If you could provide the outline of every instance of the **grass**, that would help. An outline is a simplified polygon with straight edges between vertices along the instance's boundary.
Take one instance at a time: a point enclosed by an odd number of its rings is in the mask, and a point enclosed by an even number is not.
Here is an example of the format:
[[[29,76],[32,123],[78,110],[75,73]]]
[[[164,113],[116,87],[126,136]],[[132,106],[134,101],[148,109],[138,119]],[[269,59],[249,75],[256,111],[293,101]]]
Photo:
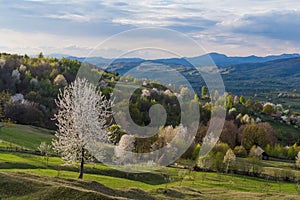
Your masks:
[[[291,91],[269,91],[271,92],[262,93],[258,93],[255,97],[251,96],[246,96],[249,98],[254,98],[254,100],[258,100],[263,102],[270,101],[276,104],[281,104],[287,109],[291,109],[294,111],[300,112],[300,108],[299,104],[300,94],[299,92]],[[289,95],[289,97],[278,97],[279,92],[280,93],[283,93]]]
[[[144,191],[143,195],[148,195],[146,199],[156,198],[163,199],[175,199],[179,198],[184,199],[199,199],[203,198],[224,199],[229,199],[230,195],[235,195],[240,194],[257,199],[268,197],[272,198],[279,197],[283,199],[297,199],[297,191],[294,183],[283,182],[279,183],[275,181],[266,180],[257,178],[230,174],[223,174],[204,172],[190,172],[186,170],[180,170],[176,168],[167,168],[166,171],[172,178],[172,182],[168,184],[162,180],[158,181],[154,180],[162,174],[162,171],[155,172],[150,174],[127,174],[123,172],[119,172],[100,164],[87,164],[86,173],[84,177],[85,181],[89,184],[95,180],[95,184],[101,184],[111,190],[123,191],[127,188],[138,188]],[[29,179],[33,182],[31,187],[36,188],[43,188],[44,186],[39,184],[41,179],[48,179],[52,181],[45,181],[48,183],[58,179],[64,183],[59,189],[65,196],[68,192],[71,194],[75,192],[81,199],[83,195],[87,195],[82,190],[81,186],[75,190],[70,190],[70,185],[75,184],[79,184],[77,179],[78,173],[76,167],[68,167],[56,168],[63,163],[59,158],[53,157],[50,158],[48,168],[41,156],[19,153],[6,153],[0,153],[0,176],[4,174],[8,176],[5,183],[14,182],[9,177],[17,176],[21,179]],[[96,192],[89,188],[91,195],[87,198],[93,198],[104,194]],[[37,189],[32,191],[32,198],[41,195]],[[178,173],[184,171],[185,175],[182,183],[178,176]],[[53,191],[57,194],[57,188],[51,185],[49,192]],[[20,196],[23,198],[28,197],[26,192]],[[12,191],[11,197],[20,193]],[[146,181],[149,177],[153,177],[152,181]],[[0,185],[2,184],[4,180],[0,180]]]
[[[274,120],[271,116],[263,115],[259,115],[263,122],[268,122],[274,128],[276,136],[278,140],[277,143],[278,143],[285,146],[288,145],[290,146],[300,139],[300,133],[299,128],[295,128],[293,125],[289,125],[285,123],[282,123],[278,120]]]
[[[243,199],[260,199],[268,197],[270,199],[297,199],[298,197],[294,184],[290,183],[279,184],[276,182],[263,180],[263,179],[252,178],[235,175],[233,175],[199,172],[195,172],[195,180],[187,176],[182,183],[175,181],[166,186],[165,184],[157,185],[152,185],[126,179],[106,176],[86,174],[84,182],[75,178],[78,174],[74,172],[65,171],[61,171],[58,178],[56,170],[15,170],[1,170],[0,175],[0,187],[1,185],[0,194],[4,197],[14,197],[19,196],[25,199],[30,195],[30,199],[37,199],[42,194],[38,191],[43,190],[43,195],[50,196],[56,195],[56,198],[63,197],[67,199],[71,199],[70,195],[74,195],[73,199],[79,199],[88,194],[86,199],[105,198],[110,199],[117,198],[114,196],[120,192],[121,197],[126,197],[125,191],[130,194],[127,188],[139,188],[139,194],[143,195],[143,199],[210,199],[240,199],[242,194]],[[21,180],[18,184],[25,183],[27,187],[22,187],[21,191],[15,187],[11,187]],[[129,199],[142,199],[136,193]],[[99,188],[99,184],[103,191],[95,193],[95,189]],[[32,183],[26,183],[29,179]],[[3,178],[4,174],[7,178]],[[47,185],[47,192],[45,189]],[[3,187],[7,189],[5,191]]]
[[[9,172],[11,173],[0,173],[0,193],[4,199],[10,199],[155,199],[150,195],[142,190],[136,189],[124,189],[122,190],[112,189],[105,186],[104,185],[94,181],[84,181],[73,179],[62,178],[52,177],[54,178],[32,174],[20,172],[14,172],[16,173]]]
[[[50,144],[54,134],[54,132],[49,130],[32,126],[21,125],[13,124],[12,127],[4,127],[0,129],[0,139],[1,141],[0,146],[9,147],[9,146],[18,147],[22,147],[31,150],[37,150],[37,148],[40,144],[41,142],[45,142]]]
[[[277,138],[278,138],[279,142],[283,143],[284,144],[292,145],[295,143],[290,141],[298,141],[300,138],[300,133],[299,129],[294,128],[294,126],[293,126],[278,122],[279,121],[270,121],[270,125],[275,129]]]
[[[85,173],[83,181],[77,179],[78,175],[78,166],[64,166],[62,160],[57,157],[50,157],[48,164],[47,166],[42,156],[34,155],[26,153],[14,152],[0,152],[0,196],[6,199],[113,199],[222,199],[257,199],[298,199],[298,191],[295,183],[270,181],[258,178],[229,174],[223,174],[203,172],[190,172],[186,170],[174,168],[168,168],[150,173],[132,174],[115,170],[101,164],[87,164],[85,168]],[[35,150],[42,140],[43,141],[50,142],[53,136],[51,131],[28,126],[16,125],[9,128],[3,128],[0,133],[0,138],[7,143],[17,145]],[[275,161],[262,162],[262,166],[271,173],[273,169],[291,168],[292,163]],[[172,181],[168,183],[163,174],[168,174]],[[185,176],[178,176],[184,172]]]

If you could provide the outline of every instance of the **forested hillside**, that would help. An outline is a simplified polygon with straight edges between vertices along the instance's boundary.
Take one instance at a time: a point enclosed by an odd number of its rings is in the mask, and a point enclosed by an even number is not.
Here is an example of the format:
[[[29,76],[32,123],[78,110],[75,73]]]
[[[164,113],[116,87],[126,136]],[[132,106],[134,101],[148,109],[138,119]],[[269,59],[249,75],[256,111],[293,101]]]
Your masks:
[[[41,54],[36,58],[31,58],[26,55],[13,55],[1,53],[0,85],[1,97],[0,108],[2,121],[11,121],[15,123],[33,125],[52,129],[56,130],[55,121],[51,120],[56,110],[55,100],[57,97],[58,91],[68,84],[74,81],[81,62],[64,58],[59,59],[53,58],[46,58]],[[241,145],[245,139],[245,131],[250,126],[254,126],[257,128],[263,128],[262,137],[252,141],[248,146],[258,143],[264,147],[268,145],[273,145],[277,142],[282,145],[292,145],[298,142],[300,138],[297,130],[300,125],[298,116],[291,110],[280,105],[273,104],[272,102],[266,103],[228,93],[228,94],[222,97],[223,106],[227,111],[227,120],[219,141],[226,143],[232,148]],[[129,108],[131,117],[136,124],[143,126],[150,124],[149,111],[152,105],[160,104],[167,110],[167,120],[165,126],[171,125],[175,126],[179,125],[182,114],[188,116],[184,108],[180,108],[178,99],[189,93],[187,88],[173,86],[169,89],[159,83],[149,80],[141,80],[128,76],[121,76],[103,71],[89,64],[93,72],[103,76],[98,85],[102,92],[109,97],[117,81],[120,80],[127,82],[120,91],[113,92],[125,92],[128,87],[135,84],[142,86],[131,95]],[[210,104],[210,98],[219,94],[209,94],[207,88],[199,83],[198,90],[203,92],[196,95],[190,104],[198,104],[201,116],[199,123],[199,127],[195,142],[187,154],[191,154],[198,143],[201,143],[204,136],[209,125],[210,114],[215,105]],[[148,140],[140,140],[137,146],[143,146],[143,151],[150,151],[151,142],[156,138],[151,138]],[[123,133],[122,127],[113,125],[111,129],[117,129],[114,143],[117,143]],[[120,109],[116,114],[125,117],[125,113]],[[286,153],[285,157],[289,157]]]
[[[0,90],[2,93],[2,107],[6,96],[6,100],[11,99],[10,103],[7,104],[5,108],[5,118],[17,122],[17,123],[28,124],[50,128],[55,128],[54,123],[50,120],[56,108],[54,100],[57,96],[59,89],[62,88],[74,80],[81,63],[77,61],[73,61],[63,58],[59,60],[55,58],[44,58],[42,53],[38,58],[31,58],[26,55],[23,56],[19,55],[13,55],[2,53],[0,56]]]

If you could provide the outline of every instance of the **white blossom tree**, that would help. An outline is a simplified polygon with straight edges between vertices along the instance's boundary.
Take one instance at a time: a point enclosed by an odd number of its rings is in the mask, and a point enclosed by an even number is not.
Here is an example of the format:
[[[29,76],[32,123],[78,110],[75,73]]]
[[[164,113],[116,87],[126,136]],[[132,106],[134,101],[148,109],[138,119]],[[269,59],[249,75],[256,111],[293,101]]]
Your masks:
[[[225,157],[224,155],[224,159],[223,161],[226,165],[226,173],[228,172],[229,168],[229,167],[232,163],[236,161],[236,156],[231,148],[230,147],[227,151]]]
[[[47,144],[45,143],[47,142],[41,142],[40,146],[38,147],[38,151],[39,150],[41,154],[44,158],[46,160],[46,164],[48,167],[49,156],[50,150],[51,152],[52,146]]]
[[[58,112],[55,116],[58,128],[55,135],[56,136],[52,143],[56,152],[60,153],[66,164],[74,164],[80,162],[80,173],[79,178],[83,178],[84,163],[89,160],[90,157],[88,151],[90,145],[97,143],[106,143],[108,140],[106,128],[109,126],[109,120],[111,117],[111,113],[112,101],[107,99],[96,87],[85,79],[76,78],[76,80],[59,93],[56,103],[58,108]]]
[[[154,151],[161,149],[165,147],[164,151],[163,151],[158,154],[157,155],[156,162],[160,163],[162,165],[170,160],[172,160],[177,159],[179,152],[180,152],[185,148],[184,143],[189,140],[189,138],[188,129],[181,124],[175,128],[171,127],[173,126],[161,127],[159,131],[157,140],[151,145],[151,150]]]
[[[128,164],[132,164],[133,161],[134,163],[133,156],[133,151],[135,147],[135,137],[132,135],[128,135],[126,134],[122,136],[119,142],[118,146],[116,146],[115,150],[116,162],[117,164],[121,164],[125,165]]]
[[[300,151],[299,151],[295,159],[296,159],[296,165],[299,169],[300,167]]]

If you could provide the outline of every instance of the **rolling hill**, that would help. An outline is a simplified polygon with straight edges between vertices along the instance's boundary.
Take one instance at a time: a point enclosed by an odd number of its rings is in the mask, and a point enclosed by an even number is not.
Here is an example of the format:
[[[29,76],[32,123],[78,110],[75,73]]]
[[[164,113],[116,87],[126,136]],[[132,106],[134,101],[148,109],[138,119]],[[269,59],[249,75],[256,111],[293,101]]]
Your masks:
[[[231,65],[247,63],[261,63],[280,59],[295,58],[300,57],[298,53],[290,54],[273,55],[262,57],[253,55],[244,57],[238,56],[228,56],[223,54],[217,53],[209,53],[199,56],[195,57],[173,58],[160,59],[150,60],[156,63],[166,64],[171,65],[176,65],[189,66],[192,64],[195,66],[204,66],[211,63],[211,59],[217,66],[221,67],[225,67]],[[145,59],[137,58],[126,58],[112,59],[100,57],[78,57],[65,55],[55,54],[51,54],[47,57],[55,57],[59,59],[65,57],[71,60],[77,60],[81,62],[85,61],[98,66],[101,67],[111,63],[138,63],[146,61],[150,61]]]
[[[300,90],[300,84],[299,80],[300,76],[300,58],[296,57],[298,58],[293,58],[276,60],[263,63],[242,64],[229,66],[226,69],[222,76],[223,76],[224,82],[227,90],[236,93],[257,93],[266,91],[295,90],[293,89]]]
[[[0,147],[15,147],[24,148],[30,150],[37,150],[37,148],[40,144],[41,142],[45,142],[49,144],[50,144],[52,139],[54,135],[54,131],[52,131],[45,129],[37,127],[24,125],[14,124],[10,127],[2,127],[0,130]]]
[[[211,54],[195,57],[191,58],[187,58],[187,60],[191,61],[194,64],[200,64],[207,59],[207,56],[210,56],[216,65],[220,67],[224,67],[237,64],[250,63],[261,63],[276,60],[280,59],[295,58],[300,56],[299,54],[287,54],[277,55],[273,55],[262,57],[257,56],[253,55],[244,57],[232,56],[227,56],[223,54],[215,53],[209,53]]]
[[[275,90],[283,90],[300,89],[300,84],[299,80],[300,74],[300,54],[285,54],[274,56],[259,57],[254,55],[245,57],[232,57],[217,53],[210,53],[202,56],[187,58],[172,58],[151,60],[145,60],[138,58],[124,58],[115,60],[98,57],[87,58],[86,61],[101,67],[106,66],[110,63],[109,67],[106,70],[123,75],[139,66],[144,65],[154,66],[157,69],[159,65],[166,65],[177,70],[185,77],[189,80],[195,91],[200,92],[200,87],[205,84],[201,76],[195,70],[191,63],[195,66],[203,66],[211,64],[211,58],[219,68],[225,83],[226,91],[238,94],[251,94]],[[146,77],[145,69],[139,69],[141,73],[135,74],[135,78],[144,78],[153,79],[153,77]],[[74,60],[84,61],[86,59],[70,56],[67,58]]]
[[[251,94],[271,91],[292,90],[300,90],[300,84],[299,80],[300,76],[300,57],[296,57],[294,58],[281,59],[260,63],[250,63],[231,65],[227,67],[220,67],[219,73],[220,72],[224,81],[225,87],[228,92],[232,92],[236,94]],[[164,68],[159,69],[159,65],[163,66],[168,61],[162,60],[157,60],[152,62],[142,61],[144,62],[122,63],[114,63],[107,69],[113,72],[118,73],[122,75],[133,69],[138,69],[138,73],[134,72],[128,74],[130,74],[137,78],[145,78],[152,79],[155,77],[150,76],[154,72],[146,73],[150,69],[156,69],[156,77],[159,81],[161,75],[165,77],[166,73],[162,73]],[[200,93],[200,87],[205,84],[200,74],[192,67],[173,64],[167,64],[167,66],[175,69],[183,75],[188,80],[195,90]],[[148,78],[147,74],[150,74]]]

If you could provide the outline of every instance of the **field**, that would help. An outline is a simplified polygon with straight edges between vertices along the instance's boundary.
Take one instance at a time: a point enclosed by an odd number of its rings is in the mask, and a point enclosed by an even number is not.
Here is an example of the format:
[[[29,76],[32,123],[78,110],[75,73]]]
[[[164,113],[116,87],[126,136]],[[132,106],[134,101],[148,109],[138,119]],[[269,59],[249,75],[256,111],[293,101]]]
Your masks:
[[[281,181],[279,182],[266,179],[230,174],[207,172],[196,172],[170,167],[152,173],[134,174],[130,174],[112,169],[100,164],[87,164],[83,181],[77,179],[78,173],[78,168],[73,166],[64,166],[62,160],[57,157],[50,157],[48,166],[42,156],[18,152],[13,152],[3,149],[0,153],[0,196],[5,199],[113,199],[224,199],[261,199],[299,199],[300,186],[295,183]],[[0,136],[3,144],[7,144],[21,146],[26,149],[36,150],[42,140],[49,143],[54,134],[46,130],[28,126],[14,125],[14,126],[1,129]],[[293,163],[274,161],[267,161],[263,163],[263,169],[268,170],[282,168],[290,169]],[[35,139],[30,137],[33,133]]]
[[[254,96],[247,95],[244,97],[248,98],[252,98],[255,100],[257,100],[263,102],[272,102],[276,104],[282,104],[284,108],[294,110],[292,111],[300,112],[300,108],[299,103],[300,95],[299,91],[283,91],[277,90],[279,91],[273,91],[262,93],[257,94]]]
[[[13,124],[14,125],[8,126],[9,127],[5,126],[0,130],[0,147],[10,147],[8,146],[16,147],[25,148],[29,150],[37,150],[37,148],[40,144],[41,142],[45,142],[49,144],[51,143],[51,140],[54,134],[54,131],[49,131],[49,130],[37,127]]]

